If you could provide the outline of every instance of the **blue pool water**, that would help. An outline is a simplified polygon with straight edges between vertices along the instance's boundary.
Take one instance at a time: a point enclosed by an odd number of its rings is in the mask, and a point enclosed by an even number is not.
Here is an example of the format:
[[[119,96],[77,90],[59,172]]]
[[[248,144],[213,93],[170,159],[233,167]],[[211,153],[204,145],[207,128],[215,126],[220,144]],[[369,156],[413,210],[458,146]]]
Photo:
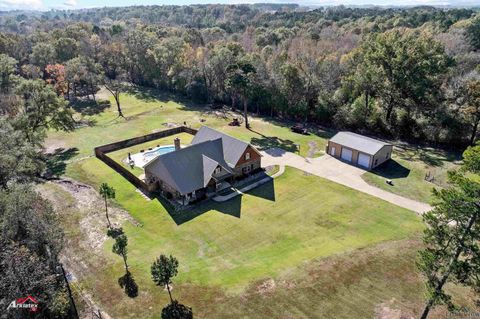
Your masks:
[[[175,147],[173,146],[160,146],[160,147],[153,149],[149,151],[145,151],[144,153],[144,157],[149,158],[154,157],[171,152],[175,150]]]

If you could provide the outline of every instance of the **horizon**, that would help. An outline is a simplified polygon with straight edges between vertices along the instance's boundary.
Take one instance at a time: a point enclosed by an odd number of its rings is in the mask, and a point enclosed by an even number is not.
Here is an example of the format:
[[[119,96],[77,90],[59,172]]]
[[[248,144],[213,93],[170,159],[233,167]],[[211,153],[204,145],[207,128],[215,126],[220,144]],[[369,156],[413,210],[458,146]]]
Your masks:
[[[343,5],[347,7],[413,7],[417,6],[448,7],[480,7],[480,0],[396,0],[392,1],[384,0],[297,0],[290,1],[286,0],[265,0],[261,1],[251,0],[223,0],[217,1],[213,0],[116,0],[106,0],[101,6],[94,0],[0,0],[0,11],[39,11],[62,10],[70,10],[91,9],[109,7],[148,6],[159,5],[176,5],[180,6],[197,5],[218,4],[231,5],[254,4],[295,4],[301,7],[308,7],[312,8],[338,6]]]

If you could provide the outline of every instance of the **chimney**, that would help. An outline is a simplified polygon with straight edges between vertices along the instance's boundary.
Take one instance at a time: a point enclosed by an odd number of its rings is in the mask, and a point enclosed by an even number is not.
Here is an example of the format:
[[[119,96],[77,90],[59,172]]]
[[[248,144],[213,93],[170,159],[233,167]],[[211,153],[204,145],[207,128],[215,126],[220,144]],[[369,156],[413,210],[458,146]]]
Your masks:
[[[180,144],[180,140],[178,137],[174,139],[174,142],[175,150],[179,150],[181,148]]]

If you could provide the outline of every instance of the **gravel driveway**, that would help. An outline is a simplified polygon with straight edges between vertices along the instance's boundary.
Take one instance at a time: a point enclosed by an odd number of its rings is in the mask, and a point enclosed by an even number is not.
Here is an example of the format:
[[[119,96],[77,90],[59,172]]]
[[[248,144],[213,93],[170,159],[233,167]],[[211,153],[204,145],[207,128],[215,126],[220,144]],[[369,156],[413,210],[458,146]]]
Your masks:
[[[399,206],[413,211],[419,214],[421,214],[432,209],[430,205],[397,195],[370,185],[363,180],[361,176],[366,171],[358,167],[347,164],[329,155],[324,155],[317,158],[304,158],[296,154],[277,148],[273,148],[261,152],[263,156],[262,161],[262,166],[277,165],[283,165],[290,166],[321,177],[357,190],[379,198]]]

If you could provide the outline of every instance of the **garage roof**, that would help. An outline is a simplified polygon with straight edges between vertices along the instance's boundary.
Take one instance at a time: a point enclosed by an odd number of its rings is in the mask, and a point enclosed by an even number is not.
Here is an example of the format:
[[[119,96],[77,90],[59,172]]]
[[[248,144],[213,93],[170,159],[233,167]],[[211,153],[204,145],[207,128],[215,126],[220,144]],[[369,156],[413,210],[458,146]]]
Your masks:
[[[387,143],[371,138],[351,132],[343,131],[338,133],[329,140],[333,142],[349,148],[354,149],[359,151],[370,155],[374,155],[383,147],[392,144]]]

